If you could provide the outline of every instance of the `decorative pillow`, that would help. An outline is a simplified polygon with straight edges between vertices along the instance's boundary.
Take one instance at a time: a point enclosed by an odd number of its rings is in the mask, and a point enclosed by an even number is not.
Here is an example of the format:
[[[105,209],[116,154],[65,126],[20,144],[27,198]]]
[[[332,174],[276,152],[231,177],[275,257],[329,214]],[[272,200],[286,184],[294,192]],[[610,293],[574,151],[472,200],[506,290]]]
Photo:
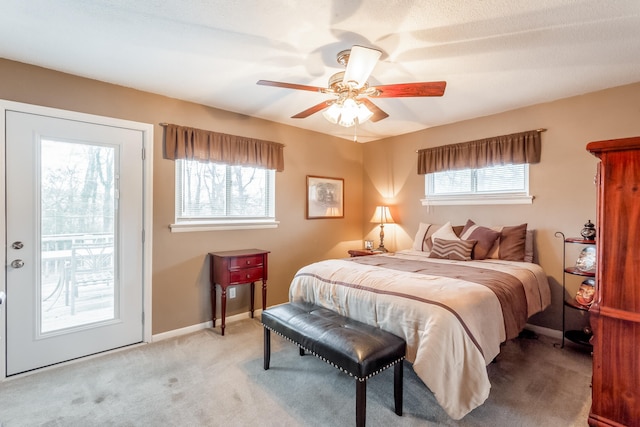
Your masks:
[[[527,262],[533,263],[534,261],[534,230],[529,230],[528,228],[526,232],[525,245],[525,252],[524,261]]]
[[[476,225],[472,220],[468,220],[464,228],[461,233],[460,238],[463,240],[476,240],[477,242],[473,250],[472,259],[477,260],[483,260],[487,257],[495,242],[500,236],[500,232],[491,229],[486,227]]]
[[[489,258],[514,261],[525,261],[527,228],[527,223],[515,226],[492,227],[492,229],[501,231],[500,237],[490,252]]]
[[[417,251],[430,252],[433,244],[432,236],[434,236],[441,238],[454,240],[459,239],[464,226],[451,226],[450,222],[444,225],[424,223],[420,222],[419,225],[418,230],[414,238],[413,244],[411,249]]]
[[[471,261],[471,254],[476,243],[476,240],[446,240],[438,238],[433,238],[433,246],[429,257],[433,258],[466,261]]]
[[[431,252],[433,244],[435,238],[446,240],[461,240],[456,234],[453,229],[450,222],[448,222],[434,232],[431,235],[425,242],[425,247]]]
[[[430,241],[430,236],[429,232],[433,233],[436,230],[440,227],[432,224],[420,222],[419,227],[414,239],[412,250],[417,251],[423,251],[427,250],[426,247],[426,241],[428,237]]]

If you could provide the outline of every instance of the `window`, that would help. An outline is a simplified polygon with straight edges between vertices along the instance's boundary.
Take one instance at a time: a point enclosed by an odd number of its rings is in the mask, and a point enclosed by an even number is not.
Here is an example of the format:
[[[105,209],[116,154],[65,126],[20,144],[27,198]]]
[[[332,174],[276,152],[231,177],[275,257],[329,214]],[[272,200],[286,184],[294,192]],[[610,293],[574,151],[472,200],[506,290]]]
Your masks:
[[[425,191],[426,197],[422,201],[424,205],[460,205],[483,204],[517,204],[532,203],[533,198],[529,195],[528,186],[528,177],[529,171],[528,164],[519,164],[515,165],[504,165],[475,169],[467,169],[437,172],[425,175]]]
[[[268,228],[276,227],[274,202],[275,186],[275,171],[261,168],[185,160],[176,160],[176,223],[171,226],[172,231],[190,231],[208,229]]]

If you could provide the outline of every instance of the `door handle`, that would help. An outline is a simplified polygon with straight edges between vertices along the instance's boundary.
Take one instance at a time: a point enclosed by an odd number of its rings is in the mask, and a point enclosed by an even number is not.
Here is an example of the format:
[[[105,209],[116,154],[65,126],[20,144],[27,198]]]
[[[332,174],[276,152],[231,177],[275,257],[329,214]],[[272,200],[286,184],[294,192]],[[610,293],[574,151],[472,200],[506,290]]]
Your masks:
[[[21,241],[17,241],[12,243],[12,248],[17,250],[22,249],[24,245],[23,244]]]
[[[24,265],[24,261],[20,259],[17,259],[11,262],[11,267],[16,268],[22,268]]]

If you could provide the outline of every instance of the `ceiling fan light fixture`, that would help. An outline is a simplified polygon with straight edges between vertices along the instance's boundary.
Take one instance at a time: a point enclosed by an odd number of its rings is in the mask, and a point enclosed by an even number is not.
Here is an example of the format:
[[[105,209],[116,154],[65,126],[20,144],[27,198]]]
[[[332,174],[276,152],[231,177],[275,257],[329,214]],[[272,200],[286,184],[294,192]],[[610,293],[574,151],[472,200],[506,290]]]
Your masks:
[[[359,103],[357,109],[358,107],[357,113],[358,123],[363,123],[370,119],[373,115],[373,111],[372,113],[363,103]]]
[[[337,124],[339,119],[340,119],[341,111],[342,109],[340,105],[336,103],[333,103],[330,107],[323,112],[323,115],[329,122],[333,124]]]
[[[343,113],[346,112],[349,114],[354,115],[357,110],[357,105],[354,99],[350,97],[348,97],[343,101],[342,105],[343,109]]]
[[[340,125],[347,128],[355,125],[355,118],[344,115],[342,115],[338,123]]]
[[[349,127],[354,125],[356,120],[358,116],[358,106],[355,101],[351,98],[347,98],[342,105],[342,109],[340,117],[338,124],[345,127]]]
[[[371,118],[373,114],[363,103],[355,101],[353,98],[348,98],[341,102],[335,102],[323,112],[323,116],[331,123],[340,125],[344,127],[351,127],[357,123],[362,124]]]

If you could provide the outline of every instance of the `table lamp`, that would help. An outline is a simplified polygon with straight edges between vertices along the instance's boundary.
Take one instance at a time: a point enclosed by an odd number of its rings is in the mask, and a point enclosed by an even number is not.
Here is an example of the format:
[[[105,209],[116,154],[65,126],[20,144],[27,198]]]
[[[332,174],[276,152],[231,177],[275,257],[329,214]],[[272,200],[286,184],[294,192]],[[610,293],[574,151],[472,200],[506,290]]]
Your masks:
[[[380,246],[374,251],[384,252],[388,252],[384,245],[384,224],[395,223],[390,213],[388,206],[377,206],[373,216],[371,222],[380,224]]]

